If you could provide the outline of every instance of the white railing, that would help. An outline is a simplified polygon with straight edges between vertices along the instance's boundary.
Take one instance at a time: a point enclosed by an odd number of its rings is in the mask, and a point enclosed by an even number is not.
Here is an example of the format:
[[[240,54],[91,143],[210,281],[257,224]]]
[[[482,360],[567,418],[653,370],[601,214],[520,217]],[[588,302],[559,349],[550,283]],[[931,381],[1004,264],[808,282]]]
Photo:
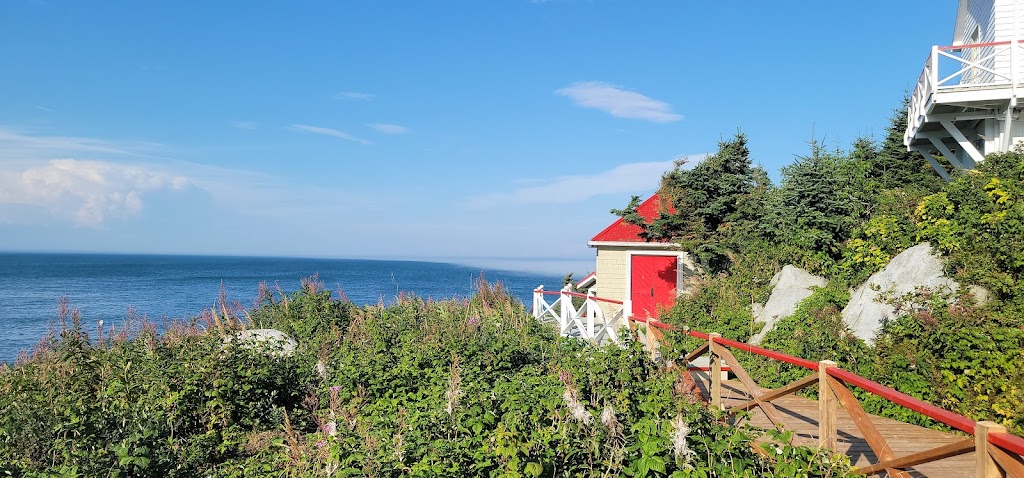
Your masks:
[[[905,135],[905,144],[910,144],[930,112],[935,93],[959,89],[1009,87],[1012,91],[1007,99],[1016,98],[1016,89],[1024,78],[1024,63],[1020,58],[1020,51],[1024,46],[1024,40],[982,43],[954,46],[933,46],[910,99],[908,110],[908,126]]]
[[[533,293],[533,316],[542,322],[555,322],[561,336],[581,338],[599,344],[609,341],[619,345],[618,328],[626,325],[623,302],[597,297],[592,291],[586,294],[572,292],[568,286],[558,291],[547,291],[540,285]],[[610,315],[605,313],[600,304],[601,302],[616,306],[617,310]],[[578,309],[574,303],[574,299],[584,299]],[[554,297],[549,303],[547,297]]]

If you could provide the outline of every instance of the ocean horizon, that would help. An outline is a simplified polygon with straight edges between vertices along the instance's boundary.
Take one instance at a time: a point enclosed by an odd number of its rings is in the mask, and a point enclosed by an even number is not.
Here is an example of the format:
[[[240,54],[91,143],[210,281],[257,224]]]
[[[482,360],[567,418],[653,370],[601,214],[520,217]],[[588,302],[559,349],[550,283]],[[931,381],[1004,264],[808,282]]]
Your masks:
[[[390,302],[403,293],[437,300],[468,297],[474,292],[477,279],[482,276],[489,282],[501,282],[510,293],[529,306],[535,286],[560,287],[564,276],[572,271],[579,278],[587,270],[555,272],[563,267],[581,267],[582,261],[551,259],[479,258],[468,259],[463,264],[422,260],[350,259],[195,255],[40,252],[0,252],[0,324],[4,331],[0,336],[0,362],[13,362],[19,354],[34,347],[56,320],[61,299],[66,297],[69,308],[78,310],[87,330],[92,330],[100,319],[106,326],[120,324],[130,315],[158,322],[195,317],[217,304],[222,287],[229,301],[251,309],[261,283],[280,288],[287,293],[298,290],[302,279],[315,275],[336,297],[342,294],[354,303],[362,305]]]

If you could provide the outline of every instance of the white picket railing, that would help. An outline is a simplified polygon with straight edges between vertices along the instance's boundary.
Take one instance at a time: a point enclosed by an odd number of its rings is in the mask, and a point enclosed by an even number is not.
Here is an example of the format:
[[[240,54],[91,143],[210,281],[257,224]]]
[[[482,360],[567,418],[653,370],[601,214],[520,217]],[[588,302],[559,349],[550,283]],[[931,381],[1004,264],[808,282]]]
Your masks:
[[[598,297],[592,292],[585,294],[572,292],[568,286],[558,291],[546,291],[542,285],[533,291],[533,316],[542,322],[555,322],[561,336],[581,338],[599,344],[609,341],[616,344],[620,344],[617,333],[619,327],[627,326],[622,302]],[[600,301],[617,306],[617,311],[609,315],[600,307]],[[584,299],[578,309],[573,302],[574,297]],[[557,296],[552,302],[548,302],[547,297]]]
[[[950,46],[933,46],[911,97],[908,109],[908,126],[905,136],[906,145],[910,143],[924,122],[926,115],[930,113],[935,94],[946,91],[991,88],[1011,88],[1010,97],[1016,97],[1016,89],[1024,79],[1024,64],[1019,57],[1024,46],[1024,40],[1017,40]]]

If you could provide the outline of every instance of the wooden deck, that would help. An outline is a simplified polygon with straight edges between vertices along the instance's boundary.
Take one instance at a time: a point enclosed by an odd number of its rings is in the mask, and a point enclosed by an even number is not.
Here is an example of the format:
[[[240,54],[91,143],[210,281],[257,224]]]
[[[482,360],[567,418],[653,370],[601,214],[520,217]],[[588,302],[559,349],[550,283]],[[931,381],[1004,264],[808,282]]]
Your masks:
[[[962,440],[968,436],[933,430],[884,418],[872,416],[872,420],[897,456],[903,456]],[[787,423],[787,430],[791,430],[806,443],[818,443],[818,402],[795,395],[789,395],[772,401]],[[854,466],[865,467],[879,461],[847,413],[839,413],[837,426],[838,432],[838,448],[849,456]],[[916,466],[907,470],[911,477],[974,477],[976,472],[976,455],[972,452],[934,462]],[[735,406],[751,398],[739,381],[731,380],[722,383],[722,398],[724,407]],[[754,407],[749,416],[749,423],[758,428],[773,429],[772,423],[760,408]],[[705,373],[695,372],[693,376],[705,397],[709,397]]]

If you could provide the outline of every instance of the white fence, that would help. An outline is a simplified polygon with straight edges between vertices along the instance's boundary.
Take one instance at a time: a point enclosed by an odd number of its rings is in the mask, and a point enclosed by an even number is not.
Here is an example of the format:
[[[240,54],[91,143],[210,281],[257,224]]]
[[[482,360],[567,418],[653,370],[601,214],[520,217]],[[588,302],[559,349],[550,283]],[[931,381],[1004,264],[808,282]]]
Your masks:
[[[560,335],[585,339],[600,345],[608,341],[619,345],[618,328],[627,326],[622,302],[598,297],[593,293],[583,294],[572,292],[568,286],[558,291],[547,291],[542,285],[533,291],[533,316],[542,322],[553,322],[557,324]],[[601,307],[599,302],[611,304],[618,310],[609,316]],[[574,299],[583,299],[578,309],[574,303]],[[548,297],[553,300],[548,303]]]

